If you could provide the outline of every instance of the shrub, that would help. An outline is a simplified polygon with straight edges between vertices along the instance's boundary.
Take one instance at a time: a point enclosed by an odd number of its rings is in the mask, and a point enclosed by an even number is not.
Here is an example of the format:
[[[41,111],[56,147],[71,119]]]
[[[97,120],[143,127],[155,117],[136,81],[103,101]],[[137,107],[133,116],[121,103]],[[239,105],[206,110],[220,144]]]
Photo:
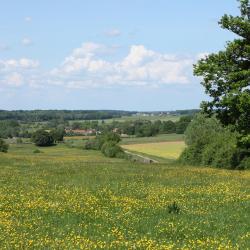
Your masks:
[[[101,151],[105,156],[113,158],[115,157],[119,158],[123,157],[124,153],[121,147],[117,145],[117,143],[110,141],[104,143],[101,149]]]
[[[103,145],[107,142],[114,142],[115,144],[119,143],[121,139],[119,135],[119,134],[111,132],[107,132],[97,136],[95,139],[89,140],[85,143],[85,149],[101,150]]]
[[[235,168],[238,163],[237,156],[238,150],[236,146],[237,142],[237,136],[236,134],[224,129],[224,131],[220,133],[216,134],[216,136],[212,138],[212,139],[209,144],[206,145],[202,153],[202,164],[208,166],[210,165],[221,168]]]
[[[7,153],[8,151],[9,146],[4,140],[0,138],[0,152],[2,152]]]
[[[208,118],[204,115],[202,114],[198,114],[192,122],[190,123],[185,132],[185,141],[187,145],[197,145],[197,147],[201,147],[202,148],[209,143],[215,137],[220,133],[223,131],[223,127],[217,119],[213,117],[212,118]]]
[[[201,160],[202,154],[201,148],[196,146],[197,145],[191,145],[184,149],[184,150],[180,156],[179,158],[179,162],[183,164],[197,165],[201,164]]]
[[[32,151],[34,152],[32,153],[41,153],[43,152],[38,149],[36,149]]]
[[[185,141],[188,146],[183,152],[180,157],[179,161],[184,164],[200,165],[211,166],[222,168],[228,168],[235,169],[239,165],[241,160],[240,151],[237,147],[237,141],[238,133],[232,132],[225,128],[223,128],[219,121],[215,117],[208,118],[201,114],[199,114],[190,124],[187,129],[185,133]]]
[[[115,157],[118,158],[125,158],[125,154],[121,147],[118,144],[121,139],[119,135],[115,133],[111,132],[110,132],[99,135],[94,139],[90,140],[88,140],[85,144],[85,149],[101,150],[101,151],[105,156],[113,158]]]
[[[32,140],[35,144],[37,146],[50,146],[54,144],[54,140],[51,134],[48,132],[44,130],[37,130],[32,136]]]
[[[241,170],[250,169],[250,157],[245,157],[240,163],[237,167],[237,169]]]
[[[65,131],[63,127],[60,127],[56,129],[53,129],[50,133],[53,138],[55,142],[63,142],[65,133]]]

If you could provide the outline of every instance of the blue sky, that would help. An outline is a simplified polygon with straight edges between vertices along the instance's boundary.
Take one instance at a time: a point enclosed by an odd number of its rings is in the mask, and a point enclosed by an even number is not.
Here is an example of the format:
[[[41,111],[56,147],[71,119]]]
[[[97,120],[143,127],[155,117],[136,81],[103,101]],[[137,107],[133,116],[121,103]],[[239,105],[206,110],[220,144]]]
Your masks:
[[[206,0],[202,1],[192,0],[187,1],[181,0],[128,0],[124,1],[114,0],[99,1],[95,0],[52,0],[35,1],[27,0],[10,0],[6,1],[0,0],[1,7],[0,28],[0,109],[111,109],[134,110],[169,110],[193,108],[198,108],[201,101],[207,98],[197,78],[192,76],[192,65],[200,58],[208,53],[215,52],[224,48],[225,42],[234,38],[233,34],[219,28],[217,22],[224,13],[239,14],[237,0]]]

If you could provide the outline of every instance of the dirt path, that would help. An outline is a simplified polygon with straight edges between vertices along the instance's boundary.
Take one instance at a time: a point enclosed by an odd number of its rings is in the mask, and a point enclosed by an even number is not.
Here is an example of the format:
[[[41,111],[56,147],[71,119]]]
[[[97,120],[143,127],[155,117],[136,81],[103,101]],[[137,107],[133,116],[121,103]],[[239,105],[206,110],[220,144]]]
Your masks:
[[[153,159],[148,157],[145,157],[145,156],[134,153],[128,151],[124,151],[125,153],[134,157],[134,159],[138,159],[140,161],[144,163],[159,163],[159,161]]]

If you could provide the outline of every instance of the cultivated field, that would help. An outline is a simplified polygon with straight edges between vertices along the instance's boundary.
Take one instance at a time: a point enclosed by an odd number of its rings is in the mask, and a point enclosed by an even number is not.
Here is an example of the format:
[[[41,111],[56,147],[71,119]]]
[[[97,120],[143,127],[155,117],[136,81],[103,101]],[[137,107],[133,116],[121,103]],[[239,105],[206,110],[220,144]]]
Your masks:
[[[185,147],[185,143],[182,141],[170,141],[166,142],[158,142],[150,143],[138,144],[122,145],[123,148],[130,151],[141,153],[154,156],[170,159],[177,159]]]
[[[86,151],[61,145],[40,149],[43,153],[34,154],[35,145],[11,145],[9,153],[0,155],[0,249],[157,249],[249,249],[250,245],[250,171],[233,171],[203,168],[185,167],[163,164],[145,165],[124,160],[105,158],[97,151]],[[180,211],[179,213],[169,213],[169,207],[175,201]]]
[[[134,137],[122,138],[121,144],[127,145],[130,144],[142,144],[147,143],[160,142],[177,141],[183,141],[184,139],[184,135],[182,134],[160,134],[155,136],[149,137]]]

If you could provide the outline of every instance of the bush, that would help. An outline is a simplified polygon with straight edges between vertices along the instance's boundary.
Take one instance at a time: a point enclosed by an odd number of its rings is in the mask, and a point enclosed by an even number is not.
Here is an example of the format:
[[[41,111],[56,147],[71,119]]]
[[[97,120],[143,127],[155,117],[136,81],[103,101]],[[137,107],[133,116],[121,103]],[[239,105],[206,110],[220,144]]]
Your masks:
[[[109,142],[114,142],[115,144],[119,143],[121,139],[119,135],[119,134],[111,132],[107,132],[97,136],[95,139],[89,140],[85,143],[85,149],[101,150],[104,143]]]
[[[50,133],[53,138],[55,142],[63,142],[65,133],[65,131],[63,127],[60,127],[56,129],[53,129]]]
[[[203,115],[199,114],[190,124],[187,129],[185,133],[185,141],[188,147],[184,150],[179,159],[180,162],[184,164],[199,165],[212,166],[222,168],[227,168],[236,169],[242,159],[240,151],[237,147],[237,142],[238,134],[230,131],[222,127],[222,126],[216,118],[208,118]]]
[[[54,144],[54,140],[51,134],[48,132],[44,130],[39,130],[35,132],[32,136],[32,140],[35,144],[37,146],[50,146]]]
[[[184,150],[180,156],[179,158],[179,162],[183,164],[197,165],[201,164],[201,160],[202,154],[201,148],[200,148],[195,145],[191,145],[184,149]]]
[[[118,144],[121,139],[119,135],[115,133],[111,132],[110,132],[99,135],[94,139],[90,140],[88,140],[85,144],[85,149],[101,150],[101,151],[105,156],[113,158],[115,157],[118,158],[125,158],[125,154],[121,147]]]
[[[8,151],[9,146],[4,140],[0,138],[0,152],[2,152],[7,153]]]
[[[43,152],[38,149],[36,149],[32,151],[34,152],[32,153],[41,153]]]
[[[121,147],[117,145],[117,143],[110,141],[104,143],[101,149],[101,152],[106,156],[112,158],[116,157],[119,158],[123,158],[124,153]]]
[[[240,163],[237,167],[237,169],[241,170],[250,169],[250,157],[245,157]]]
[[[237,137],[235,133],[231,133],[230,131],[225,130],[225,131],[216,135],[210,143],[205,146],[203,151],[202,154],[202,164],[208,166],[212,165],[213,166],[221,168],[235,168],[238,164],[237,155],[238,151],[236,146],[237,142]]]

